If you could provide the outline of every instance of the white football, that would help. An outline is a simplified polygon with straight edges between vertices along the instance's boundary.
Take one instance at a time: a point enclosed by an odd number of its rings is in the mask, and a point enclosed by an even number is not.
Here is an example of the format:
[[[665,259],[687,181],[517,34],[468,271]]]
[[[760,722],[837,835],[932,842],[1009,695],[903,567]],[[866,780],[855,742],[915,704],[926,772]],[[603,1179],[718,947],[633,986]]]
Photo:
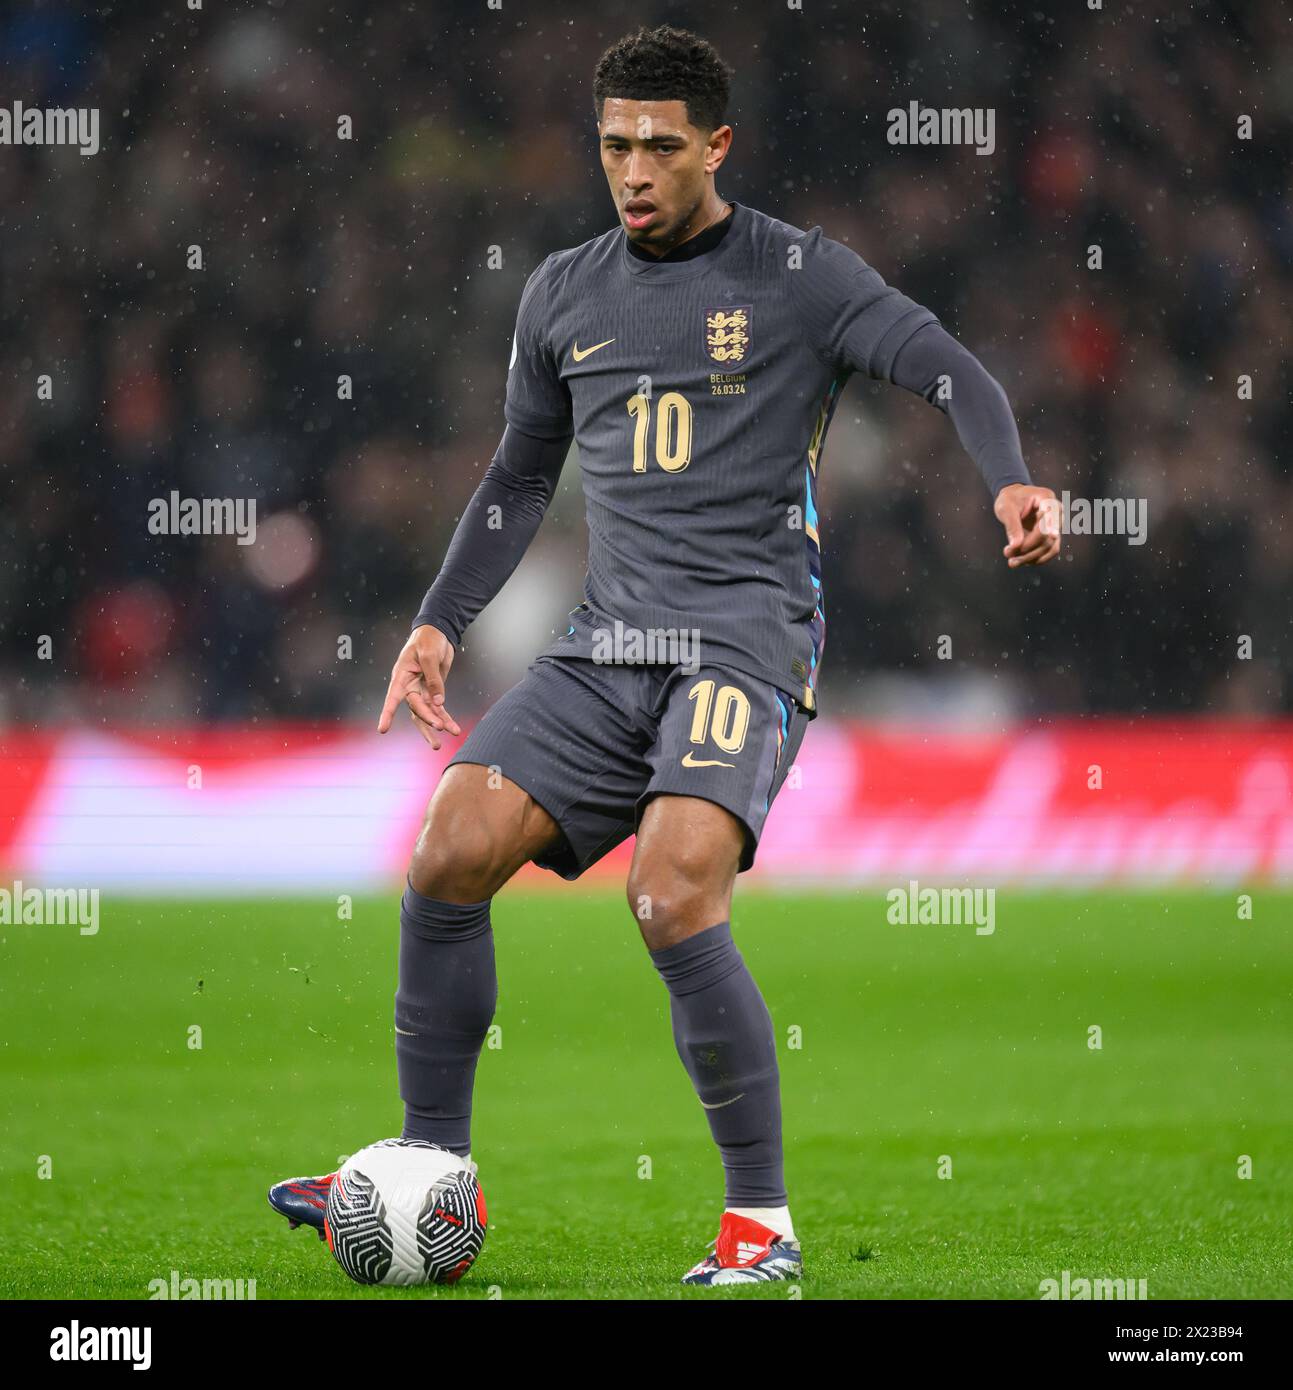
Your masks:
[[[362,1284],[407,1285],[456,1282],[469,1268],[479,1252],[486,1233],[486,1208],[480,1185],[466,1161],[447,1150],[419,1141],[388,1139],[369,1146],[348,1158],[330,1186],[325,1221],[327,1243],[338,1263],[351,1278]]]

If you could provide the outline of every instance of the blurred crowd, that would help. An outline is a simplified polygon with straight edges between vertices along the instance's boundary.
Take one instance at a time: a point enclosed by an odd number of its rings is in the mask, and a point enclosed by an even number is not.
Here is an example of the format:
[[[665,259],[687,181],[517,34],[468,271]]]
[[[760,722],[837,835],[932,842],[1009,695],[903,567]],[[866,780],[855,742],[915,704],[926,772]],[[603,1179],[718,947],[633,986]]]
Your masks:
[[[1285,325],[1293,297],[1293,50],[1284,0],[1105,7],[952,0],[887,0],[846,7],[637,4],[323,3],[138,3],[108,8],[18,1],[0,11],[0,68],[10,102],[99,108],[101,149],[0,147],[0,725],[376,716],[389,669],[465,503],[496,448],[516,302],[527,274],[548,252],[598,236],[616,221],[597,154],[590,74],[603,47],[641,23],[678,22],[710,38],[734,69],[733,145],[718,192],[848,243],[980,356],[1011,396],[1034,479],[1078,498],[1143,498],[1147,538],[1069,536],[1064,557],[1043,571],[1008,572],[987,493],[944,416],[894,387],[855,379],[837,412],[820,473],[828,633],[820,696],[825,712],[940,721],[1101,712],[1287,712],[1293,581],[1293,415]],[[580,597],[584,522],[573,458],[552,512],[516,579],[470,633],[450,683],[455,714],[477,711],[515,679]],[[257,498],[258,542],[149,534],[148,502],[171,494]],[[910,103],[995,109],[997,151],[889,145],[887,111]]]

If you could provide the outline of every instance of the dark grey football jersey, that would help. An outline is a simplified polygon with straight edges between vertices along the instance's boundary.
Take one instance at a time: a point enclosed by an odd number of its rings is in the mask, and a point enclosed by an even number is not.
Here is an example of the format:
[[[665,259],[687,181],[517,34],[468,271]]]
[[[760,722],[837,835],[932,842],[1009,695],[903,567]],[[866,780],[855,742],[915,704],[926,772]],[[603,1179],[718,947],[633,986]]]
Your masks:
[[[807,232],[735,202],[731,228],[716,247],[689,260],[648,262],[631,255],[622,228],[548,257],[530,276],[521,298],[504,411],[510,426],[541,439],[573,434],[578,445],[589,534],[585,600],[548,654],[593,657],[599,638],[619,621],[626,633],[696,632],[701,663],[726,665],[768,681],[812,709],[826,628],[821,579],[822,528],[817,513],[817,465],[844,381],[855,371],[886,380],[900,347],[935,315],[892,288],[851,249],[824,236],[819,226]]]

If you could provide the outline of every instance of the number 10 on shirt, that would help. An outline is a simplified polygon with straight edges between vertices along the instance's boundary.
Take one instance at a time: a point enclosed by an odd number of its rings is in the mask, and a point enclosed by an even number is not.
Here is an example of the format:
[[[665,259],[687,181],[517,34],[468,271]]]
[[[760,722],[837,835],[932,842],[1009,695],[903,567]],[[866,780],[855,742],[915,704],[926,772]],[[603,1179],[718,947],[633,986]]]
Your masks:
[[[690,461],[692,433],[692,406],[680,392],[670,391],[660,397],[656,414],[655,455],[657,464],[666,471],[675,473],[684,470]],[[651,399],[638,392],[627,401],[627,411],[634,418],[633,472],[644,474],[647,470],[647,442],[651,413]]]

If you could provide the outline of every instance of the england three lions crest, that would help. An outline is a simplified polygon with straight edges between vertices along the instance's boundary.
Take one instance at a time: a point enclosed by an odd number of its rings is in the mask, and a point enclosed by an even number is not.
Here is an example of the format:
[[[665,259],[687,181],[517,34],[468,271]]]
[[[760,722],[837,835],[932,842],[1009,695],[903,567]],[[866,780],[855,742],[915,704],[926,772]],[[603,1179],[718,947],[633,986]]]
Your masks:
[[[706,309],[705,314],[705,335],[706,349],[712,361],[722,364],[740,363],[747,357],[751,342],[752,305]]]

